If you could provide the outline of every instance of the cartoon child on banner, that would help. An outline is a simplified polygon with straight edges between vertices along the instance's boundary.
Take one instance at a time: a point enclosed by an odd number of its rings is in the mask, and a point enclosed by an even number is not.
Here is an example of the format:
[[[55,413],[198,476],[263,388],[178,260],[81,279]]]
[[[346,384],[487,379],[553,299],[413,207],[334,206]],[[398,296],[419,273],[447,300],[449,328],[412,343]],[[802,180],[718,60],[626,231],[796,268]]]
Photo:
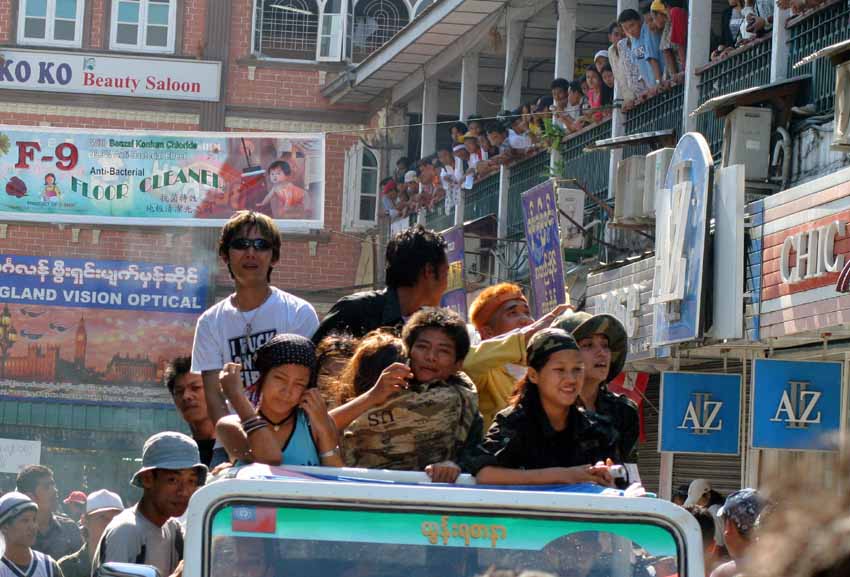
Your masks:
[[[52,173],[45,174],[45,184],[42,193],[42,200],[47,203],[54,204],[58,203],[59,199],[61,196],[61,192],[56,182],[56,176]]]

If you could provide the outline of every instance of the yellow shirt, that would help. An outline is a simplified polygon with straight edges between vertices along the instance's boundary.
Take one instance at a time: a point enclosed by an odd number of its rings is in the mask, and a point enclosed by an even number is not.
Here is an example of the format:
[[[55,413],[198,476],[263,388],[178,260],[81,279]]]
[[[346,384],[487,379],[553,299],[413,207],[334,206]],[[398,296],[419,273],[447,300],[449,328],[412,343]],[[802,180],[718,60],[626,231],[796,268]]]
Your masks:
[[[504,365],[512,364],[526,365],[526,344],[524,335],[517,330],[505,335],[486,340],[471,348],[464,362],[463,370],[474,383],[479,395],[479,409],[483,417],[485,434],[496,414],[507,406],[516,384],[517,379],[508,372]]]

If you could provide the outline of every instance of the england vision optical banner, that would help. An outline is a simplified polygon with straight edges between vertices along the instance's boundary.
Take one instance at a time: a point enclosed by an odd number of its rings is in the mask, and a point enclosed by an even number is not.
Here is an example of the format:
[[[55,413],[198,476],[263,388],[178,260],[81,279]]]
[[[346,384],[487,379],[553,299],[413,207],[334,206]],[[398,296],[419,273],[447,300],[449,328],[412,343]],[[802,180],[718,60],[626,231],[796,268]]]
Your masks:
[[[99,224],[201,226],[218,227],[237,210],[248,209],[264,213],[275,219],[283,230],[321,229],[324,217],[324,134],[299,134],[177,133],[52,129],[11,127],[0,129],[0,218],[29,221],[94,223]]]
[[[791,361],[758,359],[754,361],[753,377],[754,383],[752,444],[754,448],[801,450],[829,450],[835,446],[833,436],[840,431],[842,398],[842,362]]]

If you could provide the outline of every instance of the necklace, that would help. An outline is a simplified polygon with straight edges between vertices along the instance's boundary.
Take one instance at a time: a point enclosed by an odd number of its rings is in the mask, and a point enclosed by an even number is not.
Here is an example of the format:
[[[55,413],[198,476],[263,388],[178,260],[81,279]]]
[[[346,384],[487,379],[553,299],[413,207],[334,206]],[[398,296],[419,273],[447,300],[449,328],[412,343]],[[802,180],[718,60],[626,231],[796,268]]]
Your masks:
[[[282,426],[288,422],[295,415],[296,411],[294,408],[285,418],[277,422],[274,422],[270,419],[260,410],[258,411],[258,415],[268,422],[271,426],[275,432],[278,432]]]
[[[249,319],[239,304],[238,297],[235,293],[233,299],[237,310],[245,323],[244,335],[246,340],[246,344],[247,352],[250,352],[250,339],[253,329],[252,324],[259,311],[266,302],[272,293],[271,288],[267,286],[267,292],[265,297],[258,307],[254,309],[253,313]]]

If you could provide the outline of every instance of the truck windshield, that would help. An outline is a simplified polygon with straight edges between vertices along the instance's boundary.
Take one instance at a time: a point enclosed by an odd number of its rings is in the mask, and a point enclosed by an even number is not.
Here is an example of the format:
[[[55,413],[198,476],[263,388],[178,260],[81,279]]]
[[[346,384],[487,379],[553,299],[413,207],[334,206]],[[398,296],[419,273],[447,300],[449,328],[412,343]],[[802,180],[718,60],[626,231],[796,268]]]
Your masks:
[[[465,511],[429,511],[322,508],[236,503],[217,510],[208,531],[205,576],[216,577],[338,576],[343,577],[471,577],[476,576],[499,577],[669,577],[680,574],[678,544],[670,530],[647,521],[567,520],[562,518],[481,514]]]

